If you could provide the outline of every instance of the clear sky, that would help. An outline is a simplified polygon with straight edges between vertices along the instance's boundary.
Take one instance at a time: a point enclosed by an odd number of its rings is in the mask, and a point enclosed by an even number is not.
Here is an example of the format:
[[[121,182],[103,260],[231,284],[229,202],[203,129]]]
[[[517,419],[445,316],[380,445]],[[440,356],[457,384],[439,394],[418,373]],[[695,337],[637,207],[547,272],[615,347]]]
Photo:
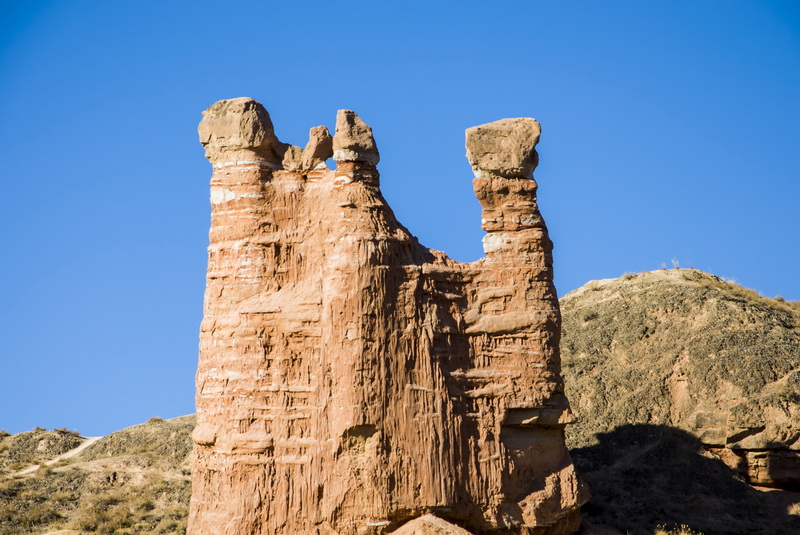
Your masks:
[[[428,246],[467,262],[481,257],[480,209],[471,189],[471,172],[464,155],[464,129],[505,117],[534,116],[543,124],[538,171],[540,206],[555,242],[556,284],[561,295],[591,280],[681,263],[733,279],[764,294],[800,301],[800,149],[800,5],[795,1],[610,1],[379,2],[41,1],[0,2],[0,171],[3,189],[0,331],[0,428],[16,433],[37,426],[74,428],[86,435],[104,434],[155,416],[172,417],[192,412],[209,220],[208,186],[211,170],[195,134],[203,110],[218,99],[247,96],[260,100],[270,112],[280,140],[302,146],[312,125],[333,125],[337,108],[354,109],[373,128],[380,151],[383,192],[401,221]]]

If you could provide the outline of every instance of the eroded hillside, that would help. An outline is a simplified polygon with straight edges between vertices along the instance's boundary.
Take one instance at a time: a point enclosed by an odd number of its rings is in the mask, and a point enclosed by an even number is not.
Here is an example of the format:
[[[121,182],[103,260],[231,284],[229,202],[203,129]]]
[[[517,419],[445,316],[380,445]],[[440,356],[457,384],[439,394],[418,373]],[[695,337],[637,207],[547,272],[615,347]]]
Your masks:
[[[567,430],[568,444],[583,476],[591,483],[594,497],[586,509],[592,520],[639,534],[660,523],[681,522],[708,533],[800,533],[800,496],[792,492],[800,482],[800,303],[768,298],[698,270],[660,270],[589,283],[562,298],[562,363],[567,393],[579,422]],[[756,490],[749,484],[778,489],[768,493]]]
[[[190,490],[189,456],[191,449],[190,434],[196,420],[193,415],[169,420],[154,419],[95,440],[86,439],[73,432],[36,430],[5,437],[0,444],[0,535],[14,535],[22,533],[46,533],[58,530],[71,530],[64,533],[137,534],[141,533],[176,534],[185,532]],[[88,440],[90,445],[73,456],[67,456]]]

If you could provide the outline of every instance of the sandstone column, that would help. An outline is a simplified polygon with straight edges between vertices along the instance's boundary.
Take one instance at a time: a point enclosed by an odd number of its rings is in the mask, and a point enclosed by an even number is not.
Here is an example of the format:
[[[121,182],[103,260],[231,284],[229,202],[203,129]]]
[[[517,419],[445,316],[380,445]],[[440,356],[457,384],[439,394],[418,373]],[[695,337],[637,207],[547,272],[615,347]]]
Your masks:
[[[486,258],[472,264],[455,263],[440,252],[426,249],[397,221],[379,190],[379,153],[371,129],[352,111],[340,110],[333,138],[324,127],[312,128],[305,150],[279,142],[265,108],[249,98],[217,102],[205,112],[199,134],[214,167],[208,277],[197,379],[198,424],[195,433],[190,534],[379,534],[413,530],[411,520],[428,525],[458,525],[472,533],[573,533],[580,522],[578,510],[587,497],[574,471],[563,440],[563,426],[572,420],[560,377],[558,349],[560,318],[552,277],[551,244],[537,207],[533,179],[539,128],[533,119],[505,120],[468,130],[468,156],[476,172],[474,187],[483,208]],[[335,171],[324,166],[331,156],[337,161]]]

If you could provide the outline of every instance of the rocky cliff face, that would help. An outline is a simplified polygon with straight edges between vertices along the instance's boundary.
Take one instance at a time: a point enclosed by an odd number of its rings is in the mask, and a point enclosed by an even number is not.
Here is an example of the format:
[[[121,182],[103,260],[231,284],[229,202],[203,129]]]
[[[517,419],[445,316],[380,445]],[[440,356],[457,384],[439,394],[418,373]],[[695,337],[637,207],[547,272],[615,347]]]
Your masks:
[[[532,179],[540,128],[534,119],[503,120],[467,131],[468,156],[476,175],[473,186],[483,208],[485,258],[471,264],[461,264],[422,246],[396,219],[379,191],[378,150],[370,128],[352,111],[340,110],[334,137],[323,127],[313,128],[305,149],[278,142],[267,111],[254,100],[242,98],[217,102],[206,111],[199,132],[214,170],[211,182],[212,217],[207,284],[197,380],[197,410],[189,532],[193,534],[375,534],[392,532],[409,521],[430,513],[475,533],[568,534],[580,525],[579,507],[587,498],[564,443],[563,426],[573,421],[559,372],[560,311],[552,279],[551,243],[536,204],[536,184]],[[324,163],[332,155],[337,165],[332,171]]]

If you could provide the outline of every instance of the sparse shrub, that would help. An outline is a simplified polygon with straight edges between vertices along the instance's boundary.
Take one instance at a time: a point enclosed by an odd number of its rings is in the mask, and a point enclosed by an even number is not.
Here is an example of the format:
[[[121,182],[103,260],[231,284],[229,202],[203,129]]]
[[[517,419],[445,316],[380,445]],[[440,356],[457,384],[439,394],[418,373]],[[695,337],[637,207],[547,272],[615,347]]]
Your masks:
[[[156,507],[152,500],[142,497],[137,502],[135,505],[135,509],[141,511],[148,512],[154,510]]]
[[[115,505],[119,504],[121,500],[118,496],[109,494],[105,494],[96,497],[92,506],[98,508],[108,508]]]
[[[61,504],[73,501],[77,499],[76,495],[70,492],[64,491],[58,491],[53,493],[51,497],[52,500]]]
[[[148,419],[146,423],[150,424],[163,422],[164,421],[163,418],[159,417],[150,417],[152,418]]]
[[[778,301],[783,302],[787,301],[780,295],[776,295],[775,298]]]
[[[597,318],[599,314],[595,311],[589,311],[584,314],[583,319],[585,321],[590,321]]]
[[[131,513],[125,509],[120,507],[116,507],[102,515],[102,519],[97,528],[96,531],[101,534],[120,534],[125,532],[121,531],[134,525]]]
[[[181,520],[186,518],[187,512],[183,507],[172,506],[164,510],[164,518],[167,518],[175,520]]]
[[[667,526],[659,525],[653,535],[703,535],[702,532],[696,531],[686,525],[682,525],[671,528],[665,527]]]
[[[52,473],[52,468],[48,465],[44,464],[40,464],[36,471],[37,478],[38,477],[44,477]]]
[[[11,506],[7,505],[0,505],[0,523],[9,522],[15,517],[16,513],[15,509]]]
[[[39,504],[20,512],[16,517],[16,521],[30,531],[37,526],[51,523],[63,519],[62,515],[58,513],[52,505],[46,504]]]
[[[82,508],[75,526],[81,530],[103,534],[122,534],[126,528],[133,526],[134,522],[133,516],[128,506],[122,502],[117,496],[107,494],[96,497],[93,501]]]
[[[3,438],[8,437],[9,435],[9,433],[4,429],[0,429],[0,439]]]
[[[181,520],[176,520],[167,518],[163,518],[159,523],[156,529],[156,533],[163,534],[185,534],[187,527],[187,522],[185,519]]]
[[[35,426],[32,431],[35,432],[45,432],[46,430],[47,429],[42,427],[36,426]]]

